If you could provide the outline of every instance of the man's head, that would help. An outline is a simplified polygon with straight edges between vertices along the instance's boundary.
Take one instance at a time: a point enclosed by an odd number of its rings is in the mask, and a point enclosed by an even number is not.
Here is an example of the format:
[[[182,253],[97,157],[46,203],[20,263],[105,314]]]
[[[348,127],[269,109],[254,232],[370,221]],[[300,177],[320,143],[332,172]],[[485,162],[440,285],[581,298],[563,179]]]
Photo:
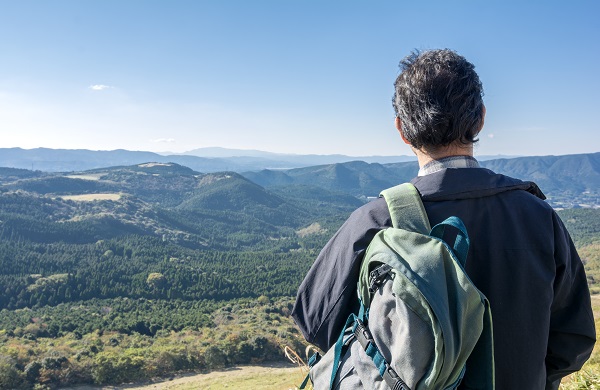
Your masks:
[[[445,49],[412,53],[400,62],[401,74],[396,78],[393,105],[397,118],[397,124],[404,140],[416,149],[433,152],[445,147],[456,145],[470,146],[477,141],[477,136],[482,127],[485,114],[482,85],[472,64],[452,50]]]

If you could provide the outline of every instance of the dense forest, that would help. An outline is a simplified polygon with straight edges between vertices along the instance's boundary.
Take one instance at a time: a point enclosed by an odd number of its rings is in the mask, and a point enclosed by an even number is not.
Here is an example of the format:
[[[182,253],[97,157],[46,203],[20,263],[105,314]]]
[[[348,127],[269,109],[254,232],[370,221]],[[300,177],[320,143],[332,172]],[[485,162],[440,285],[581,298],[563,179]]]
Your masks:
[[[66,174],[55,174],[0,168],[0,389],[49,389],[79,383],[113,384],[186,370],[210,369],[232,364],[281,359],[284,345],[302,352],[304,343],[289,315],[297,287],[321,248],[354,208],[364,203],[352,195],[307,184],[278,185],[266,189],[233,172],[202,174],[175,164],[145,164]],[[600,209],[571,209],[559,211],[577,246],[587,270],[591,290],[600,290]]]
[[[193,369],[209,369],[229,364],[281,359],[284,344],[301,351],[301,339],[289,316],[293,296],[298,284],[327,238],[361,201],[351,196],[304,185],[269,191],[232,172],[204,175],[174,164],[144,164],[65,175],[55,175],[5,169],[0,190],[0,292],[0,388],[52,388],[79,383],[115,383]]]

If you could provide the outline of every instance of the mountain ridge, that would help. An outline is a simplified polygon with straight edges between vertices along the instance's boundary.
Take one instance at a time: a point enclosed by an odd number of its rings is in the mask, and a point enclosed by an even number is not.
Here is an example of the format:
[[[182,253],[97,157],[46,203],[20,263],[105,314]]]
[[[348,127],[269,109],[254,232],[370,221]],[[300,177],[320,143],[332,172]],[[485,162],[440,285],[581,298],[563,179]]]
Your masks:
[[[480,165],[495,172],[523,180],[536,182],[547,195],[549,203],[557,208],[586,207],[600,207],[600,152],[595,153],[559,156],[525,157],[480,161]],[[256,172],[243,172],[244,176],[267,188],[298,184],[314,184],[330,190],[343,191],[364,199],[378,195],[381,190],[412,179],[417,175],[419,167],[416,162],[405,162],[385,164],[351,162],[283,170],[264,170]]]
[[[123,149],[109,150],[65,149],[37,148],[32,149],[12,148],[0,148],[0,166],[48,172],[65,172],[86,170],[114,166],[124,166],[143,163],[150,161],[165,163],[171,162],[186,166],[200,172],[236,171],[234,172],[255,171],[266,169],[286,169],[354,161],[358,160],[373,163],[389,163],[409,161],[416,161],[415,156],[351,156],[339,154],[324,155],[314,154],[290,154],[238,149],[218,148],[202,148],[182,153],[157,153],[145,151],[131,151]],[[480,156],[481,161],[500,157],[511,158],[515,156]]]
[[[403,182],[409,181],[417,175],[418,165],[416,161],[385,163],[354,161],[298,167],[241,171],[227,169],[200,171],[192,166],[170,161],[173,156],[163,157],[162,160],[148,160],[132,165],[121,166],[121,171],[113,169],[112,173],[95,182],[81,182],[71,179],[84,176],[95,175],[108,168],[78,169],[69,175],[65,174],[53,177],[51,172],[29,171],[18,168],[1,168],[0,182],[11,188],[10,180],[17,181],[27,178],[32,180],[20,182],[25,190],[45,191],[39,186],[45,185],[51,188],[61,186],[85,193],[91,193],[109,189],[118,178],[109,176],[125,170],[135,171],[136,175],[126,175],[137,183],[141,195],[143,191],[152,189],[157,180],[153,175],[163,174],[161,180],[165,180],[168,169],[177,169],[172,178],[172,185],[164,187],[165,191],[171,194],[173,202],[170,206],[177,204],[185,192],[183,182],[194,181],[194,177],[208,173],[231,172],[241,176],[265,188],[281,187],[292,185],[308,185],[349,194],[364,200],[370,197],[378,195],[381,190]],[[523,180],[535,181],[547,195],[550,204],[557,208],[588,207],[600,206],[600,152],[557,156],[531,156],[479,161],[482,167]],[[199,159],[206,161],[211,160],[192,156],[183,156],[185,163]],[[212,169],[222,168],[228,163],[212,161]],[[101,154],[96,156],[95,164],[107,164]],[[143,152],[139,157],[156,157],[159,155]],[[109,153],[129,155],[127,151],[117,150]],[[75,156],[81,151],[69,151]],[[0,153],[0,164],[4,156]]]

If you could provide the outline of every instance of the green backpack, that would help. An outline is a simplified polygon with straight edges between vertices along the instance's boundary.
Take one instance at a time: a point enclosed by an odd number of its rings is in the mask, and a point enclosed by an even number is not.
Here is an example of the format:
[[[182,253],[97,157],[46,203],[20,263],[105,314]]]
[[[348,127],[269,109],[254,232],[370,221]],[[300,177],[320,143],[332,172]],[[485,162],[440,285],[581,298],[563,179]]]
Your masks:
[[[412,184],[403,184],[381,192],[390,210],[393,227],[382,230],[374,238],[367,249],[361,266],[358,290],[361,306],[360,312],[350,316],[336,344],[322,357],[317,353],[311,358],[309,375],[301,387],[305,386],[309,377],[315,389],[419,390],[424,389],[455,389],[462,382],[467,389],[494,390],[494,374],[492,321],[488,300],[473,284],[463,269],[470,244],[466,229],[460,218],[452,217],[431,228],[419,194]],[[445,226],[457,228],[456,240],[452,248],[443,240]]]

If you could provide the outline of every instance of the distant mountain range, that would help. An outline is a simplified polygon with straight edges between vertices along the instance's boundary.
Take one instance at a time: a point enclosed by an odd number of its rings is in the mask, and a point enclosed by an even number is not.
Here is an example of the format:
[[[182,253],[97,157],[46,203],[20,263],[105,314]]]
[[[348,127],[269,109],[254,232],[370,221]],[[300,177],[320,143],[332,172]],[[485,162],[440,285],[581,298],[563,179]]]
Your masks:
[[[526,157],[480,161],[481,165],[496,172],[517,178],[536,182],[546,194],[550,203],[556,207],[589,207],[600,206],[600,153],[558,156]],[[417,175],[419,165],[415,162],[406,162],[386,164],[367,163],[357,161],[345,163],[324,165],[286,170],[264,170],[257,172],[245,172],[244,177],[266,188],[286,186],[294,184],[309,184],[332,190],[342,191],[360,197],[377,196],[381,190],[399,183],[409,181]]]
[[[214,147],[197,149],[181,154],[122,150],[102,151],[40,148],[32,149],[10,148],[0,148],[0,167],[18,168],[51,172],[64,172],[79,171],[114,166],[125,166],[152,161],[165,163],[170,162],[186,166],[196,171],[204,173],[226,171],[242,172],[266,169],[286,169],[347,162],[354,161],[362,161],[370,163],[392,163],[412,161],[416,161],[415,156],[372,156],[320,155],[311,154],[307,155],[274,153],[255,150],[249,150],[218,148]],[[479,156],[479,160],[485,160],[509,156]]]
[[[122,150],[102,151],[40,148],[32,149],[10,148],[0,148],[0,166],[50,172],[70,172],[114,166],[124,166],[149,162],[174,163],[186,166],[196,171],[205,173],[225,171],[239,172],[266,169],[286,169],[359,160],[370,162],[387,163],[394,162],[411,161],[415,160],[415,156],[371,156],[357,157],[341,155],[304,155],[282,154],[249,150],[242,150],[219,148],[198,149],[182,154],[160,154],[151,152]]]
[[[294,236],[294,232],[317,223],[322,227],[357,208],[370,197],[378,195],[381,190],[412,179],[418,172],[417,162],[405,162],[386,164],[352,161],[284,170],[268,170],[240,173],[229,171],[202,173],[185,166],[174,163],[151,162],[70,172],[45,172],[14,168],[0,168],[0,230],[33,237],[40,242],[50,242],[60,235],[66,243],[93,242],[126,234],[150,235],[196,248],[225,248],[235,241],[237,248],[266,245],[274,238]],[[482,165],[497,172],[524,179],[532,179],[538,183],[555,208],[600,207],[600,153],[566,156],[528,157],[483,161]]]
[[[155,153],[120,150],[108,151],[37,149],[28,150],[13,148],[0,150],[0,170],[0,184],[22,179],[40,179],[44,180],[20,181],[23,186],[54,186],[59,183],[70,188],[82,187],[81,180],[69,181],[67,172],[85,172],[89,174],[104,172],[104,177],[112,179],[86,183],[88,192],[108,191],[114,189],[113,175],[124,169],[131,171],[136,166],[141,167],[136,180],[143,184],[137,191],[152,193],[152,175],[148,176],[148,162],[157,163],[162,176],[165,172],[165,166],[178,167],[177,176],[165,191],[171,194],[169,199],[176,203],[183,200],[182,190],[190,179],[185,178],[209,173],[236,172],[263,188],[282,190],[291,186],[298,188],[319,188],[346,194],[362,199],[378,195],[382,189],[407,181],[416,176],[418,169],[417,161],[406,156],[361,158],[368,161],[362,161],[357,157],[337,155],[324,156],[310,155],[289,155],[264,152],[217,148],[200,149],[189,152],[214,157],[202,157],[190,155],[160,155]],[[600,152],[574,155],[520,157],[489,159],[478,157],[482,166],[513,177],[536,182],[546,194],[550,203],[556,208],[591,207],[600,205]],[[47,174],[58,171],[66,173],[53,176]],[[335,161],[321,164],[313,164],[319,161]],[[107,167],[117,167],[111,171],[107,171]],[[242,152],[250,155],[241,156]],[[371,162],[378,159],[382,162]]]

